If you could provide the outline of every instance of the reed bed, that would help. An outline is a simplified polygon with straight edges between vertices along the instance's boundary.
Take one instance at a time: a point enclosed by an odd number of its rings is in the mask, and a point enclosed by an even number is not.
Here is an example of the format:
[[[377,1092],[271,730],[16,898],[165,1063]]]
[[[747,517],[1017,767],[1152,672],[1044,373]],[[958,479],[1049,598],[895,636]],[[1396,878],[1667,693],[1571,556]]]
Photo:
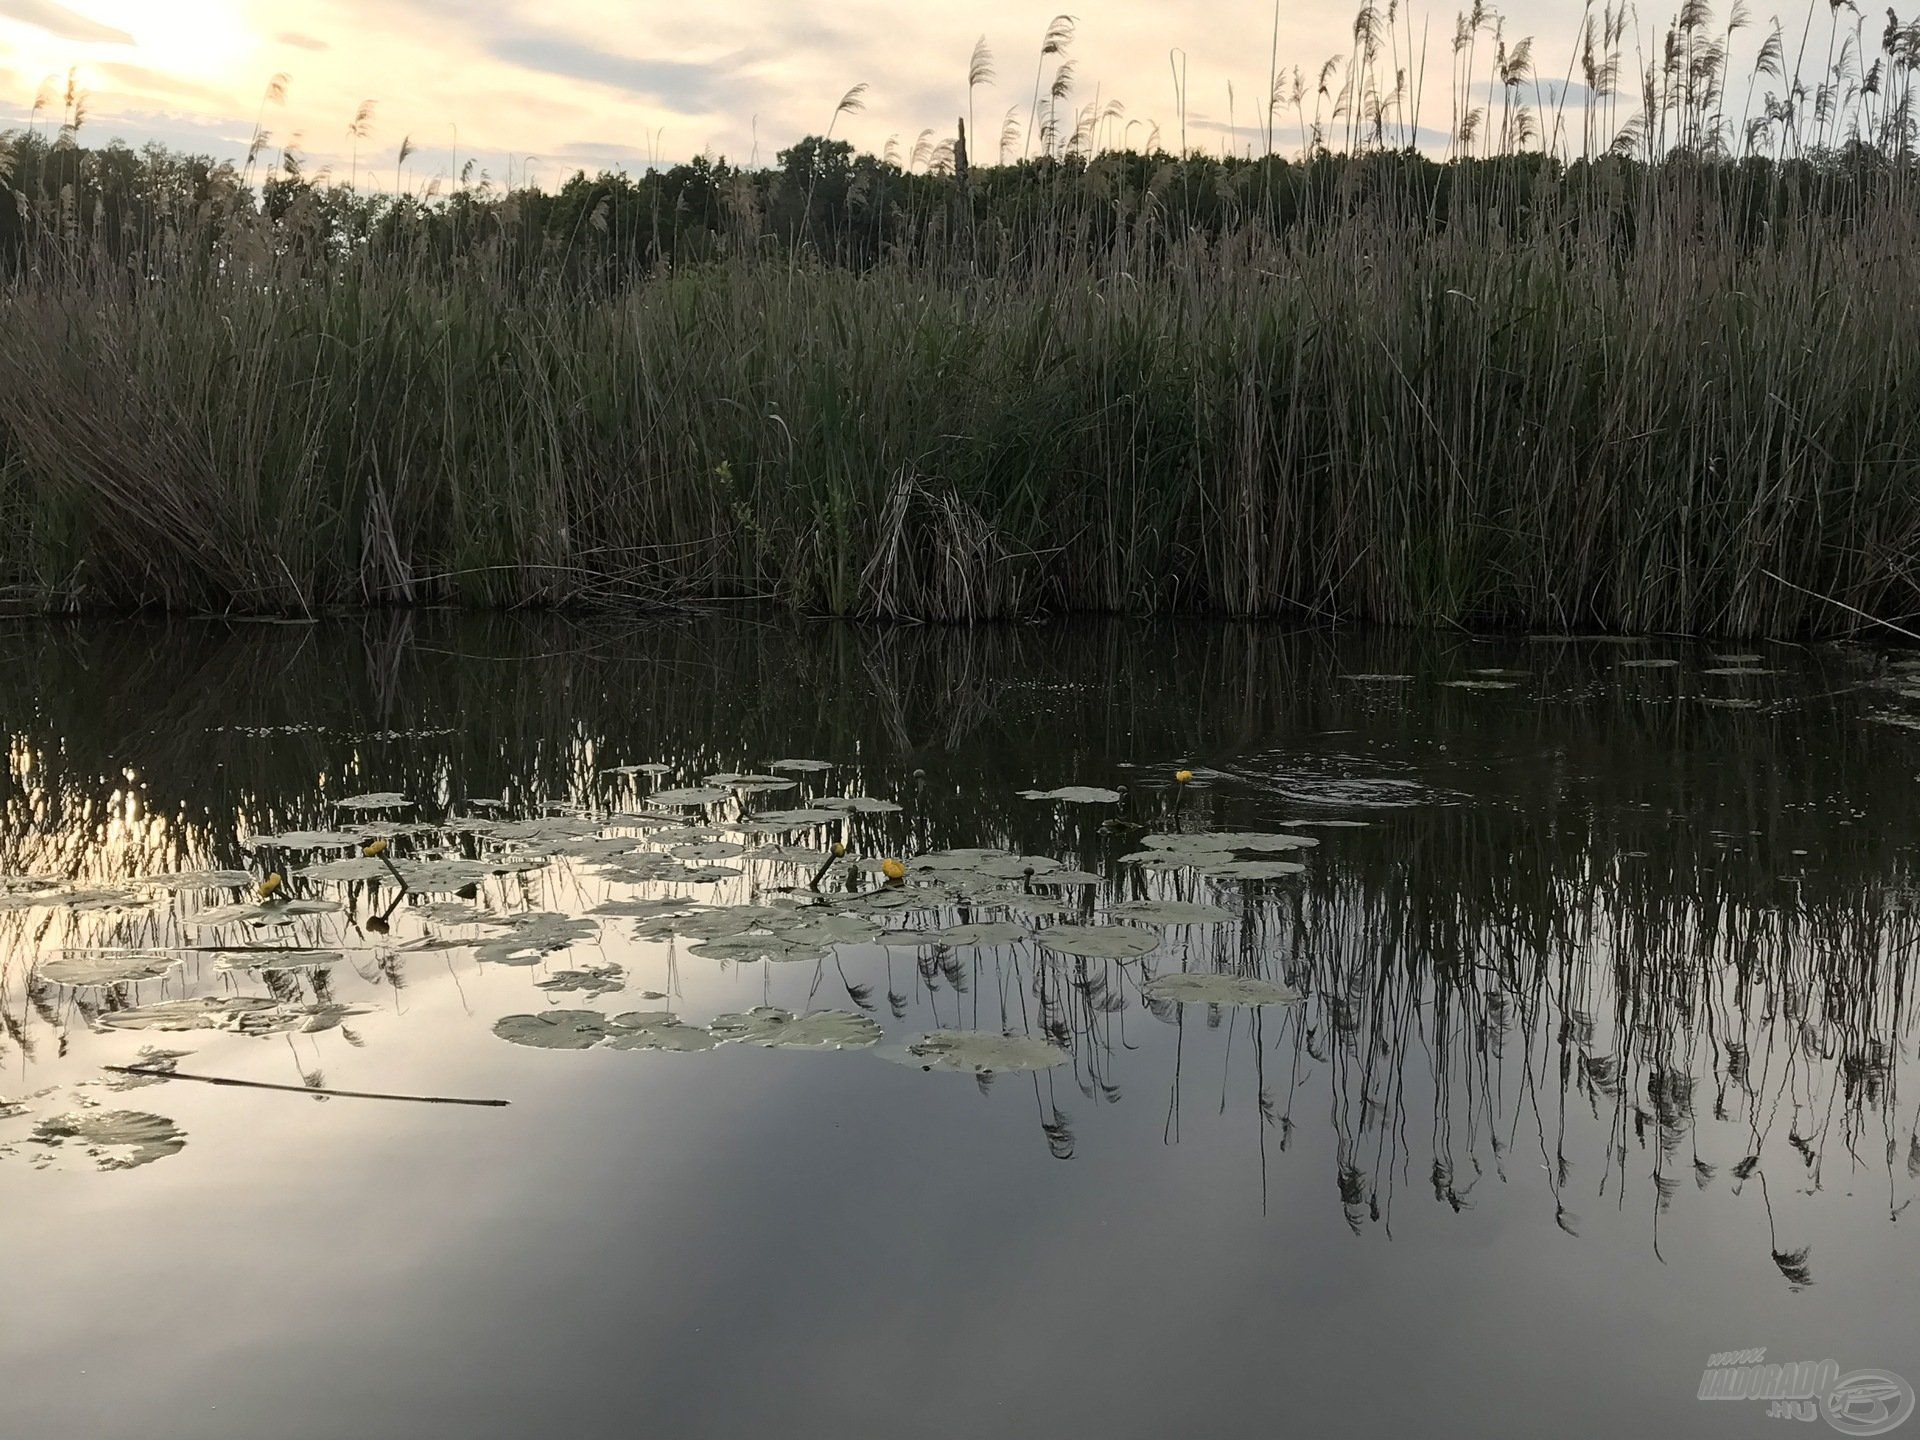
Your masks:
[[[1590,157],[1524,148],[1526,134],[1566,135],[1563,119],[1467,110],[1453,160],[1393,149],[1386,109],[1328,153],[1328,119],[1301,120],[1304,154],[1213,158],[1099,148],[1101,128],[1054,123],[1037,155],[969,166],[963,137],[924,171],[818,138],[757,173],[704,164],[535,191],[366,196],[288,168],[269,179],[170,157],[16,138],[8,158],[18,201],[0,236],[0,596],[38,610],[216,609],[300,614],[354,605],[593,606],[767,600],[811,613],[963,622],[1056,612],[1195,612],[1337,621],[1788,636],[1840,632],[1920,612],[1920,352],[1907,333],[1920,296],[1920,198],[1904,89],[1762,113],[1773,152],[1733,151],[1724,52],[1694,62],[1675,81]]]

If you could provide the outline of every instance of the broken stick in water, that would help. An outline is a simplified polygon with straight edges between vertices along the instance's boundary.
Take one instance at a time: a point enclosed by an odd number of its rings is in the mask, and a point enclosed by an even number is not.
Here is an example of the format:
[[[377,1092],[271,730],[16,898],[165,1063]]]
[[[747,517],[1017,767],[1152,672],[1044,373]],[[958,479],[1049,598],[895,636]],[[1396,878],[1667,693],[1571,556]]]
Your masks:
[[[181,1080],[223,1086],[272,1090],[314,1096],[369,1099],[419,1103],[489,1107],[506,1107],[510,1102],[506,1100],[397,1094],[321,1088],[200,1075],[169,1070],[115,1065],[102,1067],[113,1073],[163,1080]]]

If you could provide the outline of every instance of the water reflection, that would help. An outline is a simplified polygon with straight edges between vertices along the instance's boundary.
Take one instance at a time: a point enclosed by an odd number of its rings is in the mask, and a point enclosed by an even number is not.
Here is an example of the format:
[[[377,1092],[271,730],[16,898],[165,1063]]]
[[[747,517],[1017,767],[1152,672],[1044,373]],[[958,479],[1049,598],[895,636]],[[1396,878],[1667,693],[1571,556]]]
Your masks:
[[[1467,1227],[1490,1186],[1525,1191],[1571,1237],[1601,1207],[1642,1214],[1644,1245],[1665,1261],[1671,1213],[1695,1200],[1741,1217],[1791,1289],[1817,1282],[1832,1191],[1872,1191],[1896,1221],[1920,1178],[1920,1116],[1899,1098],[1914,1039],[1910,791],[1919,738],[1881,722],[1911,700],[1868,652],[1786,650],[1737,661],[1681,645],[1293,635],[1260,628],[1107,625],[915,634],[709,621],[571,624],[390,617],[310,626],[52,627],[6,631],[0,704],[10,763],[0,850],[0,1003],[13,1076],[0,1150],[35,1164],[93,1138],[106,1163],[241,1164],[171,1130],[168,1081],[146,1082],[140,1112],[120,1109],[103,1064],[254,1066],[226,1042],[276,1048],[282,1084],[350,1090],[368,1045],[444,1046],[447,1018],[410,1023],[410,992],[524,971],[517,1008],[488,992],[459,1022],[569,1065],[704,1065],[721,1045],[825,1049],[843,1066],[889,1058],[1030,1106],[1033,1143],[1069,1163],[1120,1134],[1107,1112],[1151,1105],[1170,1148],[1199,1120],[1228,1126],[1249,1152],[1263,1210],[1279,1188],[1335,1206],[1356,1234],[1431,1200]],[[1331,1135],[1331,1167],[1317,1178],[1285,1168],[1305,1130]],[[1220,854],[1176,839],[1225,832],[1248,842]],[[711,979],[746,975],[758,994],[714,996]],[[766,1085],[786,1085],[790,1056],[765,1055]]]

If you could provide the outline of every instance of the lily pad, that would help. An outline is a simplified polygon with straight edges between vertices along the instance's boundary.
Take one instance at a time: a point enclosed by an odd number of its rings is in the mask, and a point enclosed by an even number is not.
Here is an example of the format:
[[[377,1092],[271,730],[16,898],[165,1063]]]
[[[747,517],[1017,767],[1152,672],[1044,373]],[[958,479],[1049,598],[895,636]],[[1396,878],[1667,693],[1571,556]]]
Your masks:
[[[1030,937],[1032,933],[1027,927],[1008,921],[990,921],[958,924],[925,933],[928,942],[955,948],[982,946],[990,947],[1017,943]]]
[[[500,964],[521,966],[537,964],[544,955],[568,948],[577,943],[598,939],[597,922],[553,912],[533,912],[510,919],[510,932],[482,942],[475,947],[476,959]]]
[[[43,1121],[34,1126],[29,1139],[32,1143],[58,1150],[70,1147],[90,1159],[100,1171],[129,1170],[177,1153],[186,1145],[184,1133],[168,1118],[146,1112],[97,1110],[66,1114]]]
[[[1676,668],[1680,663],[1676,658],[1644,658],[1642,659],[1626,659],[1618,662],[1621,668],[1656,669]]]
[[[697,786],[666,789],[655,792],[649,797],[652,803],[674,808],[704,806],[726,800],[731,792],[724,786]]]
[[[64,908],[79,913],[144,908],[154,903],[153,899],[130,889],[119,887],[74,887],[45,892],[19,892],[5,897],[8,903],[0,907],[8,909],[33,908]]]
[[[258,927],[287,925],[302,917],[339,913],[342,908],[336,901],[301,899],[281,902],[245,902],[211,908],[183,918],[188,925],[208,928],[226,924],[242,923]]]
[[[1025,790],[1018,792],[1021,798],[1079,804],[1117,804],[1123,798],[1118,791],[1100,787],[1073,785],[1047,790]]]
[[[818,915],[796,910],[776,927],[788,940],[797,944],[828,946],[861,942],[880,935],[882,926],[867,916],[845,912]]]
[[[1320,843],[1317,838],[1283,833],[1244,832],[1215,832],[1204,837],[1218,848],[1223,848],[1238,852],[1281,853],[1317,847]]]
[[[752,825],[770,833],[838,822],[845,818],[841,811],[816,807],[758,812],[752,816]]]
[[[58,984],[78,988],[105,986],[157,978],[167,973],[180,963],[179,955],[167,951],[132,949],[93,949],[69,948],[37,968],[40,977]]]
[[[101,1013],[95,1022],[101,1027],[114,1030],[145,1030],[175,1032],[200,1029],[225,1030],[248,1034],[269,1034],[294,1025],[272,998],[260,996],[203,996]]]
[[[871,797],[858,796],[854,797],[822,797],[814,802],[814,808],[855,813],[871,814],[898,813],[902,807],[896,803]]]
[[[340,963],[344,960],[344,953],[338,950],[290,949],[238,951],[219,955],[216,962],[219,968],[226,971],[263,973],[314,970]]]
[[[1198,865],[1199,873],[1211,878],[1246,881],[1279,879],[1303,873],[1305,866],[1294,862],[1267,860],[1230,860],[1217,863]]]
[[[874,1046],[881,1037],[880,1027],[868,1016],[849,1011],[827,1010],[798,1015],[775,1007],[756,1007],[743,1014],[724,1014],[716,1017],[707,1029],[721,1041],[766,1047],[839,1050]]]
[[[609,1027],[607,1017],[592,1011],[573,1009],[555,1009],[536,1014],[516,1014],[503,1017],[493,1027],[496,1035],[515,1044],[536,1048],[559,1049],[586,1049],[607,1036]]]
[[[221,869],[217,870],[203,870],[147,875],[134,882],[142,886],[152,887],[175,893],[188,890],[232,889],[250,887],[255,881],[255,877],[245,871]]]
[[[764,960],[783,963],[816,961],[826,958],[828,951],[820,945],[795,940],[787,936],[768,933],[750,933],[718,937],[701,941],[689,947],[689,953],[705,958],[748,963]]]
[[[740,876],[743,872],[738,868],[715,864],[686,866],[676,874],[666,878],[680,883],[693,884],[709,884]]]
[[[773,761],[767,766],[771,770],[781,770],[795,772],[819,772],[831,769],[831,762],[814,759],[799,759],[790,758]]]
[[[683,1052],[697,1052],[714,1049],[722,1042],[705,1028],[686,1024],[672,1014],[664,1012],[627,1012],[613,1017],[604,1048],[619,1050],[653,1050]]]
[[[405,796],[397,792],[370,792],[344,798],[334,802],[335,808],[359,811],[372,811],[408,808],[414,803]]]
[[[634,937],[645,939],[672,936],[700,939],[737,935],[765,926],[774,916],[773,908],[751,905],[693,909],[683,901],[678,911],[658,914],[645,918],[631,929]]]
[[[1161,939],[1149,931],[1127,926],[1062,924],[1052,926],[1039,932],[1038,939],[1043,946],[1056,952],[1084,957],[1124,960],[1146,955],[1158,947]]]
[[[667,852],[678,860],[712,860],[734,858],[745,854],[745,846],[735,842],[715,840],[674,846]]]
[[[1010,852],[989,848],[960,848],[925,852],[906,861],[908,871],[933,873],[974,870],[984,862],[1010,856]]]
[[[379,858],[355,856],[327,861],[305,867],[292,873],[294,878],[314,883],[358,883],[391,878],[389,871]]]
[[[536,982],[536,988],[549,993],[577,993],[585,995],[598,995],[624,989],[625,975],[623,968],[616,964],[602,965],[556,971],[548,977]]]
[[[1114,906],[1110,913],[1119,918],[1160,925],[1213,924],[1229,922],[1236,918],[1233,913],[1221,907],[1203,903],[1177,900],[1137,900]]]
[[[498,918],[485,913],[470,904],[457,901],[442,901],[423,905],[406,912],[421,920],[434,924],[453,926],[499,924]]]
[[[241,841],[243,848],[253,850],[269,848],[291,850],[308,850],[338,848],[357,845],[366,837],[359,831],[326,830],[322,831],[295,831],[258,834]]]
[[[678,880],[684,874],[682,864],[664,853],[648,852],[624,856],[596,867],[598,874],[627,883],[641,883]]]
[[[612,899],[593,907],[587,914],[612,918],[655,919],[678,916],[688,913],[693,907],[693,902],[675,898]]]
[[[1504,691],[1516,688],[1514,682],[1494,679],[1477,678],[1473,679],[1457,679],[1442,681],[1443,685],[1453,688],[1480,691]]]
[[[1174,851],[1185,850],[1202,850],[1223,851],[1231,848],[1222,836],[1207,832],[1157,832],[1141,835],[1139,842],[1145,849]],[[1133,855],[1123,858],[1134,859]]]
[[[454,828],[489,838],[498,846],[518,846],[547,847],[569,840],[597,836],[602,828],[598,821],[574,815],[552,815],[526,820],[499,823],[464,821]]]
[[[1142,985],[1142,992],[1150,998],[1179,1003],[1203,1003],[1213,1005],[1245,1005],[1254,1006],[1297,1003],[1305,999],[1300,993],[1288,986],[1249,977],[1220,974],[1183,973],[1158,976]]]
[[[542,868],[548,863],[544,858],[491,856],[486,861],[471,861],[463,859],[443,859],[401,865],[401,874],[407,889],[416,894],[453,894],[484,882],[495,875],[524,873]]]
[[[1231,852],[1217,850],[1205,851],[1173,850],[1144,850],[1121,856],[1121,862],[1140,866],[1145,869],[1170,872],[1184,868],[1203,858],[1223,861],[1231,857]]]
[[[948,1070],[975,1074],[1049,1069],[1067,1062],[1070,1057],[1066,1051],[1040,1038],[969,1031],[941,1031],[921,1035],[905,1047],[913,1060],[929,1070]]]

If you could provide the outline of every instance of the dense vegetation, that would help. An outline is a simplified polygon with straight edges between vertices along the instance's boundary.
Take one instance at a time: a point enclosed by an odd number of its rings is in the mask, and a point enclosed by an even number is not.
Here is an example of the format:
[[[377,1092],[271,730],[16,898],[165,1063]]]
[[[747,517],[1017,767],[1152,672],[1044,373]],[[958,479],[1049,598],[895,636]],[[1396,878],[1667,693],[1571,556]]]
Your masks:
[[[1300,122],[1304,159],[1103,149],[1101,123],[1053,124],[1032,156],[970,164],[963,135],[905,164],[814,137],[760,171],[703,161],[641,176],[579,176],[553,193],[461,182],[440,195],[305,175],[290,156],[270,176],[168,154],[80,146],[74,125],[10,140],[5,162],[16,203],[0,207],[0,577],[20,606],[305,609],[360,603],[580,604],[764,596],[813,612],[962,619],[1058,610],[1195,610],[1393,621],[1798,634],[1918,611],[1920,356],[1905,322],[1920,299],[1920,193],[1906,87],[1920,40],[1891,25],[1871,81],[1843,46],[1833,95],[1798,88],[1745,122],[1730,109],[1724,49],[1669,48],[1636,116],[1592,147],[1526,142],[1573,126],[1520,104],[1503,42],[1500,106],[1456,107],[1455,156],[1442,162],[1399,146],[1382,96]]]

